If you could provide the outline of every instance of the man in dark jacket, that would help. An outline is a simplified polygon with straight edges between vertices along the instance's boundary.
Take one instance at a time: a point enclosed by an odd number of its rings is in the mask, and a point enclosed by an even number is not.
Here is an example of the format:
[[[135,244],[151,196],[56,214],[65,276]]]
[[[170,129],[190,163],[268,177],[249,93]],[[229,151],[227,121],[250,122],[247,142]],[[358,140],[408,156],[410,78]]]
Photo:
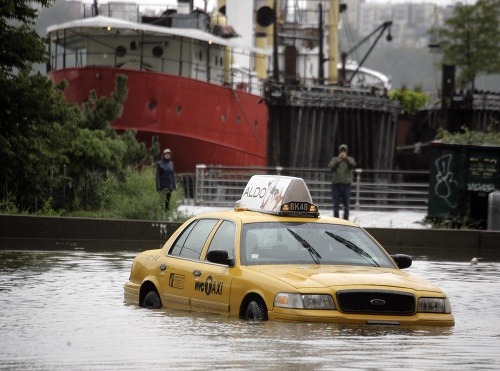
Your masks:
[[[156,169],[156,190],[164,195],[165,199],[165,210],[169,210],[169,205],[172,191],[176,189],[175,176],[171,150],[168,148],[163,151],[163,156],[161,160],[157,162]]]
[[[339,156],[332,158],[329,164],[329,167],[332,172],[332,187],[333,209],[334,217],[339,217],[339,208],[341,198],[344,208],[344,219],[348,221],[349,215],[349,208],[351,189],[351,184],[353,179],[352,170],[356,167],[356,163],[353,157],[347,156],[348,148],[346,144],[341,144],[339,148]]]

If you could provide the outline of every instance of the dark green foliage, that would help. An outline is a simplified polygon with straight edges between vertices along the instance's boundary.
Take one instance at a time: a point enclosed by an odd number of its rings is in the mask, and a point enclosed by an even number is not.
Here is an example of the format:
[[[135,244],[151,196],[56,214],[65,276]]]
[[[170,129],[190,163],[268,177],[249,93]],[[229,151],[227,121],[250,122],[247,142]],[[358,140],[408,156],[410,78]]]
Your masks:
[[[43,41],[32,27],[37,17],[37,10],[29,6],[37,3],[44,7],[48,6],[51,0],[35,0],[31,1],[13,0],[3,0],[0,9],[0,79],[3,85],[6,79],[10,78],[15,75],[17,71],[30,72],[33,63],[41,63],[47,60],[48,54]]]
[[[123,105],[127,96],[127,90],[126,85],[127,77],[124,75],[117,75],[115,85],[115,89],[112,93],[111,98],[105,97],[98,97],[95,91],[90,92],[88,101],[82,105],[82,114],[81,127],[93,130],[102,130],[107,131],[112,130],[109,123],[120,117],[123,111]]]
[[[415,114],[419,110],[425,107],[429,100],[428,95],[419,88],[413,90],[409,90],[404,87],[400,89],[392,90],[389,94],[389,98],[394,100],[398,100],[400,103],[404,114],[411,116]]]
[[[459,2],[455,7],[453,16],[446,20],[443,26],[437,29],[440,46],[443,52],[443,63],[455,65],[461,69],[459,83],[475,88],[475,80],[479,73],[493,74],[500,73],[500,31],[499,27],[500,11],[500,2],[496,0],[479,0],[473,4]]]
[[[438,129],[438,132],[435,138],[445,143],[452,144],[477,145],[495,145],[500,146],[500,132],[499,128],[500,124],[498,122],[494,122],[489,125],[486,132],[480,131],[471,131],[466,126],[462,127],[462,132],[456,133],[451,133],[446,130]]]
[[[140,166],[152,160],[143,143],[137,143],[134,131],[118,134],[110,125],[121,115],[127,95],[126,76],[117,76],[115,89],[110,97],[98,97],[94,91],[90,93],[88,102],[80,108],[73,104],[68,104],[62,92],[66,84],[62,83],[55,87],[47,78],[39,73],[32,74],[33,63],[43,63],[48,59],[45,43],[32,28],[38,10],[27,5],[37,3],[42,6],[48,6],[49,0],[28,1],[18,0],[2,1],[0,8],[0,182],[2,193],[0,212],[49,210],[65,208],[99,208],[107,195],[106,181],[109,176],[125,180],[127,166]]]

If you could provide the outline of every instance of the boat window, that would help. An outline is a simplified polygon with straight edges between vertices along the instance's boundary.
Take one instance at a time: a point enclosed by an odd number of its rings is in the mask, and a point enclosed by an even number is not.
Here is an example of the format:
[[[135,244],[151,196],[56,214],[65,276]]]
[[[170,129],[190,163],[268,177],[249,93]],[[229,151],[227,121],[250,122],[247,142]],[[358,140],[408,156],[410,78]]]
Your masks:
[[[154,57],[161,57],[163,54],[163,48],[159,47],[160,46],[156,46],[152,49],[152,53]]]
[[[121,57],[125,56],[126,52],[126,48],[125,47],[120,45],[121,46],[116,47],[115,53],[116,51],[116,56]]]

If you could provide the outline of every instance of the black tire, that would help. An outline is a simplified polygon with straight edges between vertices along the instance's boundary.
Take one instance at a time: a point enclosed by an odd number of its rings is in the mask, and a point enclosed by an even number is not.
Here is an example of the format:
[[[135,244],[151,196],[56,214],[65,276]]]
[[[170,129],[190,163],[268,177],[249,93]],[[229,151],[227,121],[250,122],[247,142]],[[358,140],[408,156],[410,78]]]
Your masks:
[[[264,303],[259,299],[252,299],[248,304],[245,312],[245,316],[244,318],[248,320],[255,320],[262,321],[267,320],[267,316]]]
[[[143,307],[153,309],[162,307],[161,300],[158,294],[155,290],[152,290],[147,293],[143,301],[142,305]]]

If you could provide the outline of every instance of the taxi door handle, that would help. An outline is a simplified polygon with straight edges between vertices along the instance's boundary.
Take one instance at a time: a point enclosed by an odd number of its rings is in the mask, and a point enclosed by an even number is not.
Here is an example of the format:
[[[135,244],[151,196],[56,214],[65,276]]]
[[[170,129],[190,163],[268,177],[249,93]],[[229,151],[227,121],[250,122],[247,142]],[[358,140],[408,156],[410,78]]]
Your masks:
[[[202,274],[200,270],[194,270],[193,273],[193,275],[197,277],[201,276],[201,274]]]

